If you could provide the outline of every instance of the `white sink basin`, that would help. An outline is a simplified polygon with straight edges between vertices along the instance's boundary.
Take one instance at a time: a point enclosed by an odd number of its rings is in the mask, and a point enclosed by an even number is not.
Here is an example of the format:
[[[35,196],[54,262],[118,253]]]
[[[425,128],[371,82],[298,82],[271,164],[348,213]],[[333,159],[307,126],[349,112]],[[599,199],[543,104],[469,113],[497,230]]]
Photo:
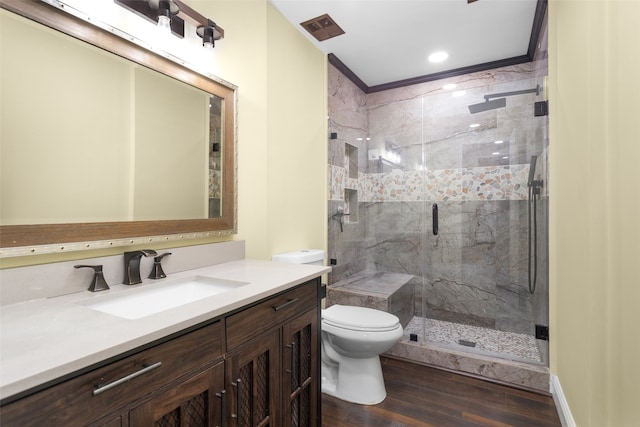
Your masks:
[[[92,309],[123,318],[128,319],[138,319],[205,298],[235,289],[248,284],[244,282],[200,276],[188,278],[163,284],[148,284],[141,288],[123,291],[117,295],[98,297],[94,300],[84,301],[80,303]]]

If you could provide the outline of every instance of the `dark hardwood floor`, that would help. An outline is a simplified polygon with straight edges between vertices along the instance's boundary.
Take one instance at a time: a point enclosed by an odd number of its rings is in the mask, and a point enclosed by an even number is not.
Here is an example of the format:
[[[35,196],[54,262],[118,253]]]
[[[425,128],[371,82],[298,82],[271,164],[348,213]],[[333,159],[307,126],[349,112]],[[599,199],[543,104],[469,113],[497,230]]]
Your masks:
[[[552,397],[491,383],[478,379],[394,359],[381,358],[387,393],[387,398],[381,404],[370,406],[351,404],[323,394],[322,399],[322,427],[410,427],[454,427],[461,426],[470,427],[481,426],[504,427],[557,427],[561,425]]]

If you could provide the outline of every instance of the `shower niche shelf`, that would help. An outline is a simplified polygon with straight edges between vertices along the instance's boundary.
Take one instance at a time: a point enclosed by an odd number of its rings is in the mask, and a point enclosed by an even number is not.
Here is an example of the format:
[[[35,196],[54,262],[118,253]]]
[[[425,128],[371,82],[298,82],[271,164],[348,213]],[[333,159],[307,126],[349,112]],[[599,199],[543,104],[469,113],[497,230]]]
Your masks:
[[[359,174],[358,159],[358,148],[348,143],[345,143],[345,166],[347,173],[347,177],[353,179],[357,179]]]
[[[345,215],[344,219],[344,223],[356,223],[358,219],[358,194],[357,190],[351,189],[344,189],[344,211]]]

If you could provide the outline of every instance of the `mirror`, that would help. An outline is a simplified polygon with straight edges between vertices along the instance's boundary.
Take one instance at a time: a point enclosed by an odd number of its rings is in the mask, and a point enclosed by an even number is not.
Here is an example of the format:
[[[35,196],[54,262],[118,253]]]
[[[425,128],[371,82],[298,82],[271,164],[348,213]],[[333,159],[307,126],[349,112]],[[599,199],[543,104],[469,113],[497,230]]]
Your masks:
[[[13,13],[2,11],[2,31],[11,32],[11,37],[2,37],[2,97],[4,106],[2,113],[2,188],[0,192],[0,244],[1,248],[197,233],[205,235],[231,234],[236,232],[235,187],[235,88],[199,74],[42,2],[19,0],[1,0],[0,5]]]

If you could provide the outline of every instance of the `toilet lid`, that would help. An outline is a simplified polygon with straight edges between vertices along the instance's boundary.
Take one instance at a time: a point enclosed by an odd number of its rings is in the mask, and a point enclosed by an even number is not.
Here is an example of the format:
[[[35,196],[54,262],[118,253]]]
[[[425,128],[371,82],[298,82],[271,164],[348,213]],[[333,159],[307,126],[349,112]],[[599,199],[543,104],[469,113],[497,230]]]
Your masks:
[[[363,307],[334,305],[322,311],[322,315],[323,321],[335,326],[354,330],[373,331],[385,331],[392,330],[398,327],[399,323],[398,317],[392,314],[379,310]]]

